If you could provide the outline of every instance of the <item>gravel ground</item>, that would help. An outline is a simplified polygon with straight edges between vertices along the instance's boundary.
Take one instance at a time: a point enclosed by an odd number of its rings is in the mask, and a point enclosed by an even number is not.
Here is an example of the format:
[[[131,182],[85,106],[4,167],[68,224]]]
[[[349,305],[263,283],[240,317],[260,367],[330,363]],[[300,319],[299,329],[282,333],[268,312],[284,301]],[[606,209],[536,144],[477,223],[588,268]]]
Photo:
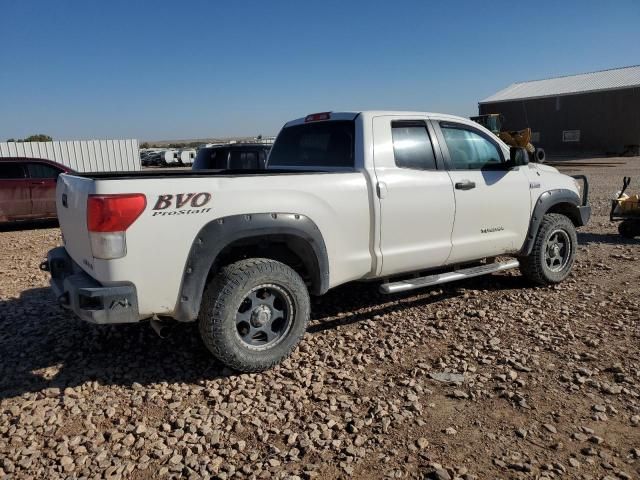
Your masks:
[[[281,366],[261,374],[235,374],[213,361],[200,341],[194,325],[180,325],[169,339],[160,340],[146,324],[101,328],[79,322],[57,306],[47,288],[47,276],[37,268],[46,251],[61,242],[58,228],[0,231],[0,478],[333,478],[337,477],[467,479],[545,478],[640,479],[640,242],[621,239],[607,217],[610,197],[626,173],[640,180],[640,158],[625,158],[615,168],[577,167],[565,170],[589,175],[594,218],[579,235],[581,245],[573,277],[555,288],[532,288],[515,271],[409,295],[380,296],[375,285],[348,285],[314,301],[312,324],[299,349]]]

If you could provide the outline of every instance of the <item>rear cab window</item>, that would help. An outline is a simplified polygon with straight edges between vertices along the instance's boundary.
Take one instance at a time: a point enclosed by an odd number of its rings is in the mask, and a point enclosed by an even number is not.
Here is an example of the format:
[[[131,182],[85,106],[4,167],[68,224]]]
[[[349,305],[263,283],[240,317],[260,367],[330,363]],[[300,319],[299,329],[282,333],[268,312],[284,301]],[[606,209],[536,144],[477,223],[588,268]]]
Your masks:
[[[0,180],[13,180],[22,179],[26,178],[26,172],[23,164],[15,162],[0,162]]]
[[[270,153],[268,164],[269,168],[278,167],[328,167],[353,168],[355,164],[355,122],[351,120],[333,120],[293,125],[282,129]]]
[[[56,179],[61,172],[63,171],[59,169],[47,164],[41,163],[30,163],[26,165],[30,178],[43,179]]]

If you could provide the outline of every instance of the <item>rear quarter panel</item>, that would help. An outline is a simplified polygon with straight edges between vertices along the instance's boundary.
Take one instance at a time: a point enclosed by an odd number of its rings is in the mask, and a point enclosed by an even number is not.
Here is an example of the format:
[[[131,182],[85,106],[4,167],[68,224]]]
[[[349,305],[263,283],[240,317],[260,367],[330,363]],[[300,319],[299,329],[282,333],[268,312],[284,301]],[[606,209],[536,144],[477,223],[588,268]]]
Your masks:
[[[147,206],[144,212],[127,231],[127,255],[121,259],[105,261],[91,258],[73,258],[100,282],[132,281],[138,290],[140,314],[144,315],[172,313],[175,307],[188,253],[199,231],[205,224],[218,218],[241,214],[270,213],[296,213],[307,216],[317,225],[323,236],[329,258],[330,287],[368,275],[372,268],[370,245],[371,221],[369,208],[371,191],[362,172],[288,175],[284,174],[231,177],[213,177],[107,180],[94,182],[96,194],[143,193],[147,196]],[[176,194],[211,193],[211,199],[202,209],[204,213],[182,214],[169,214],[175,207]],[[153,208],[160,197],[173,194],[173,206],[161,212]],[[193,208],[187,203],[183,209]]]

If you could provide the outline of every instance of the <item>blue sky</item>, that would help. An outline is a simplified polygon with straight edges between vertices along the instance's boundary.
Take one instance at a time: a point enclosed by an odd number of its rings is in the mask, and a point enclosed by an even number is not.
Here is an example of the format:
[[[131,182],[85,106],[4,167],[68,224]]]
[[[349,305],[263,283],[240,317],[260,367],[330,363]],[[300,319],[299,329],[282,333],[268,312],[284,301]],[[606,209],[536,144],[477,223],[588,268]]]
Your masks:
[[[109,138],[176,139],[277,133],[283,122],[317,110],[405,109],[437,111],[467,116],[476,113],[478,101],[513,82],[596,70],[640,63],[640,2],[636,0],[543,2],[419,1],[278,0],[268,1],[69,1],[3,1],[0,35],[0,140],[43,132],[57,139]]]

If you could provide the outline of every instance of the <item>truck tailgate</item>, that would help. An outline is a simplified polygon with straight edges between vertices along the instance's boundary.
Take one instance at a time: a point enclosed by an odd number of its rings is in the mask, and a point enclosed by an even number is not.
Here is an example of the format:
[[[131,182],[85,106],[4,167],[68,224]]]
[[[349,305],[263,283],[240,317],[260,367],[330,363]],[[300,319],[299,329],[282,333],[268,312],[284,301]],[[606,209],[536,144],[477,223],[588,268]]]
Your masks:
[[[84,269],[87,269],[82,259],[88,259],[92,258],[90,239],[87,228],[87,197],[93,190],[95,186],[92,179],[67,174],[63,174],[58,177],[56,192],[56,206],[58,218],[64,241],[65,248],[72,259]]]

